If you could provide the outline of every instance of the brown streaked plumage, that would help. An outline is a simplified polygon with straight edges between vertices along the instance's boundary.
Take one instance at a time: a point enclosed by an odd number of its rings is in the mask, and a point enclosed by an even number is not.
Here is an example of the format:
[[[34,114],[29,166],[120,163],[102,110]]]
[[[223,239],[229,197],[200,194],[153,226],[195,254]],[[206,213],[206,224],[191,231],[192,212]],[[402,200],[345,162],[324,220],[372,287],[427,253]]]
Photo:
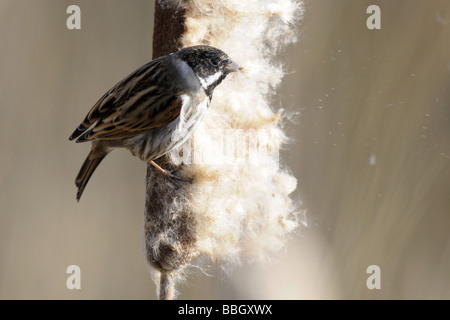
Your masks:
[[[93,172],[107,154],[115,148],[124,147],[141,160],[148,161],[162,170],[153,160],[169,152],[186,141],[201,121],[209,105],[214,88],[230,73],[239,70],[238,66],[221,50],[207,46],[195,46],[180,50],[176,53],[155,59],[139,68],[118,83],[97,101],[83,121],[72,134],[69,139],[78,142],[92,141],[92,147],[76,178],[77,200],[79,200]]]

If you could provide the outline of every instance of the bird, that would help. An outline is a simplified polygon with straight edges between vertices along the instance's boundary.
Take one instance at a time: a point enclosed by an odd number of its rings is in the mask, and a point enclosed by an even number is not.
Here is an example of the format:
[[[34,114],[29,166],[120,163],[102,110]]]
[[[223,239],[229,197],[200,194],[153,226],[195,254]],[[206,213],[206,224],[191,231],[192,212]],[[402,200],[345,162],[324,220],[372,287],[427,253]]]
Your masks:
[[[117,83],[98,100],[69,138],[78,142],[92,142],[92,147],[75,180],[77,191],[76,199],[79,201],[87,184],[96,168],[111,151],[117,148],[126,148],[136,157],[153,165],[163,174],[173,178],[172,173],[160,167],[155,160],[183,144],[192,134],[203,118],[209,107],[214,89],[231,73],[243,70],[224,51],[211,46],[199,45],[184,48],[174,53],[157,58],[140,67]]]

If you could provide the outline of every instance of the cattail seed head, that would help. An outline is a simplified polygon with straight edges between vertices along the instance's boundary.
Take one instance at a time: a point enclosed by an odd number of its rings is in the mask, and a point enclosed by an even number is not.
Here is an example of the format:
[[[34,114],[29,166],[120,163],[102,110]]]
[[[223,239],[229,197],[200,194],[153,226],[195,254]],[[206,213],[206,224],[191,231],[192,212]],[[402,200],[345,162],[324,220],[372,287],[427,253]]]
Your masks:
[[[193,258],[200,255],[214,261],[234,263],[244,258],[255,259],[265,258],[270,252],[281,250],[288,237],[298,226],[297,208],[289,195],[296,189],[297,181],[283,165],[279,157],[279,150],[287,140],[281,125],[283,114],[273,111],[272,98],[284,74],[281,65],[275,59],[279,50],[297,40],[297,25],[302,13],[300,2],[295,0],[276,0],[272,1],[254,0],[245,1],[233,0],[216,1],[210,0],[171,1],[167,0],[163,3],[184,9],[185,31],[181,38],[181,45],[185,47],[201,44],[214,46],[224,51],[242,67],[241,71],[228,77],[215,91],[208,112],[190,140],[179,150],[175,150],[166,158],[172,169],[181,166],[179,172],[194,179],[192,183],[167,181],[166,177],[156,174],[150,169],[147,178],[147,207],[152,206],[157,210],[146,210],[145,245],[148,262],[158,270],[179,272],[189,265]]]

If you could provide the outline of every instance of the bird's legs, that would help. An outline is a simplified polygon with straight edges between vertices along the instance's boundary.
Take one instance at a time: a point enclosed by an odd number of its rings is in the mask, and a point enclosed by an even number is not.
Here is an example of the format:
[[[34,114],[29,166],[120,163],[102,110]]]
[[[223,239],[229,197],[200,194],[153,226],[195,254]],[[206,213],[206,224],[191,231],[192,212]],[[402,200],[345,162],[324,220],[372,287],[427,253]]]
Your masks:
[[[167,175],[165,176],[172,174],[169,171],[162,168],[152,160],[150,160],[149,163],[153,165],[156,169],[165,175]]]
[[[149,163],[154,166],[157,170],[166,176],[172,178],[183,181],[188,182],[192,182],[192,179],[188,178],[180,177],[173,174],[175,172],[179,170],[180,168],[177,169],[173,171],[169,171],[162,168],[152,160],[150,160]]]

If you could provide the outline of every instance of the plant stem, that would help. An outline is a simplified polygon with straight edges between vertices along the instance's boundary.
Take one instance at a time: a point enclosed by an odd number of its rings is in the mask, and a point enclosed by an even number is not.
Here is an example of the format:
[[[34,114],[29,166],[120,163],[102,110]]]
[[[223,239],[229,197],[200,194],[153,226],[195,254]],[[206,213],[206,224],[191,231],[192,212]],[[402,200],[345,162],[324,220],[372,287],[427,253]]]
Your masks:
[[[153,58],[155,58],[175,52],[179,49],[180,44],[179,42],[185,30],[184,22],[185,18],[185,10],[177,7],[175,2],[171,6],[169,1],[157,0],[155,6],[153,40]],[[145,227],[146,238],[153,239],[155,234],[163,234],[166,230],[171,228],[171,214],[167,208],[167,204],[172,202],[167,198],[174,198],[176,194],[163,188],[154,175],[161,173],[155,171],[152,165],[148,164],[147,167],[146,184]],[[178,260],[185,262],[183,259],[176,260],[177,256],[173,251],[168,249],[170,246],[161,246],[157,249],[158,254],[153,254],[154,243],[147,243],[146,239],[146,244],[147,259],[153,267],[160,271],[160,300],[173,300],[175,291],[174,284],[174,273],[183,266],[177,264]],[[172,165],[166,156],[160,158],[159,163],[170,170]],[[180,239],[185,240],[181,235]]]
[[[160,300],[171,300],[173,299],[174,285],[172,276],[170,272],[161,272],[160,283],[160,297],[159,295]]]

